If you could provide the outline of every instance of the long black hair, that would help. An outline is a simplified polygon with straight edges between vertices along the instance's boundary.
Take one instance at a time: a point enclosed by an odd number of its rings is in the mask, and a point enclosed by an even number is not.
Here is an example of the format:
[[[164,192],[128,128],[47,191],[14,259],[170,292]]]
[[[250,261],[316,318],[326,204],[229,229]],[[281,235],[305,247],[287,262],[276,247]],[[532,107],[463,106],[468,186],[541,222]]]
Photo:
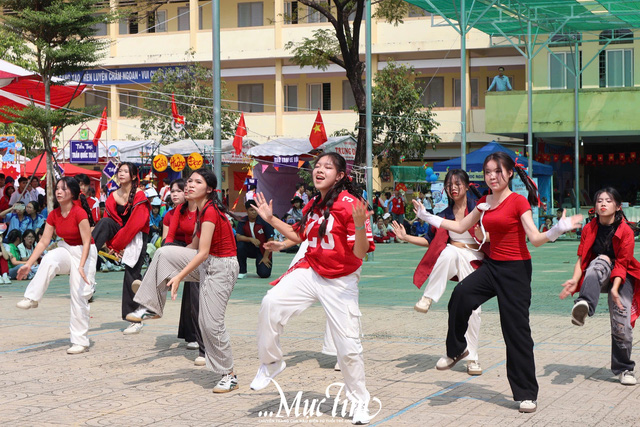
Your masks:
[[[453,207],[454,202],[450,194],[450,188],[454,177],[461,181],[465,187],[473,193],[478,199],[482,197],[476,187],[470,184],[470,180],[467,172],[461,169],[452,169],[447,172],[444,181],[444,187],[447,194],[449,207]]]
[[[527,198],[531,206],[539,206],[538,190],[535,184],[523,169],[515,163],[513,159],[505,152],[495,152],[488,155],[485,159],[483,165],[483,173],[485,173],[487,163],[492,160],[496,162],[501,172],[503,167],[508,172],[514,171],[521,179],[528,191],[528,196]],[[510,182],[513,177],[513,174],[509,180]]]
[[[607,251],[612,243],[612,239],[621,223],[627,220],[621,208],[615,212],[612,230],[610,232],[606,237],[605,242],[605,248]],[[594,208],[597,204],[597,199],[604,193],[608,194],[613,200],[617,208],[622,206],[622,198],[619,192],[615,188],[611,187],[604,187],[596,192],[594,198]],[[597,209],[595,209],[596,219],[600,225],[599,219],[599,215]]]
[[[85,197],[81,194],[80,189],[79,183],[75,178],[71,177],[61,177],[56,183],[56,190],[60,183],[63,183],[64,189],[68,189],[72,195],[72,200],[76,201],[80,199],[81,206],[85,211],[87,213],[90,226],[94,227],[95,223],[92,214]],[[59,202],[54,198],[54,209],[60,208]]]
[[[195,233],[200,229],[201,219],[208,208],[212,207],[220,212],[224,216],[228,215],[237,220],[237,217],[223,204],[218,196],[217,183],[217,178],[214,172],[204,167],[202,167],[194,171],[193,171],[191,175],[196,174],[200,175],[204,180],[208,188],[213,189],[207,196],[208,200],[198,217],[197,223],[194,232]],[[185,202],[184,206],[188,205]]]
[[[131,188],[125,211],[122,216],[126,216],[133,205],[134,200],[140,180],[138,174],[138,167],[134,164],[130,162],[124,162],[119,164],[116,170],[116,175],[123,166],[128,166],[129,175],[131,179]]]
[[[351,179],[346,172],[346,160],[340,154],[333,152],[326,152],[316,158],[314,165],[323,157],[331,157],[333,164],[338,174],[342,172],[344,175],[342,179],[335,183],[333,187],[329,190],[323,199],[319,196],[315,197],[311,206],[302,217],[295,228],[299,233],[303,231],[310,213],[313,213],[316,209],[320,210],[324,209],[323,214],[324,220],[320,226],[318,236],[321,240],[325,235],[330,211],[335,201],[340,193],[345,190],[358,199],[363,201],[361,196],[354,187]]]
[[[170,182],[169,187],[170,191],[168,192],[171,193],[171,189],[172,189],[174,185],[177,185],[180,190],[184,192],[185,188],[185,181],[183,178],[179,178]],[[180,210],[180,214],[182,215],[186,212],[188,203],[184,202]],[[170,193],[169,196],[170,198]]]

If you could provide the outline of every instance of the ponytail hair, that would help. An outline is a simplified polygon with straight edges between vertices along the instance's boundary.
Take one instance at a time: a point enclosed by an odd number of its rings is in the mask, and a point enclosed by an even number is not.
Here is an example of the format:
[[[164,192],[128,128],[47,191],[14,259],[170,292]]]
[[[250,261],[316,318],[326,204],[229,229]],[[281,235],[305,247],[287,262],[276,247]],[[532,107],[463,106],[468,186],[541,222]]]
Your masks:
[[[321,200],[320,196],[315,197],[311,206],[296,225],[295,229],[299,232],[304,229],[310,213],[314,212],[315,209],[323,210],[323,216],[324,220],[320,226],[318,236],[321,240],[325,235],[330,211],[335,201],[340,193],[345,190],[359,200],[364,201],[354,186],[351,177],[346,174],[346,160],[340,154],[333,152],[325,152],[316,158],[315,163],[324,157],[331,157],[334,166],[338,174],[342,172],[344,175],[342,179],[334,184],[334,185],[327,193],[325,197]]]
[[[138,174],[138,167],[134,164],[130,162],[124,162],[119,164],[116,173],[116,175],[123,166],[127,166],[131,180],[131,188],[128,199],[123,216],[126,216],[132,208],[134,200],[140,181]]]
[[[194,232],[195,234],[200,229],[201,219],[208,208],[212,207],[217,210],[224,216],[229,216],[236,220],[238,220],[237,216],[228,210],[228,208],[223,204],[218,196],[217,183],[217,178],[214,172],[204,167],[202,167],[192,172],[192,174],[198,174],[203,178],[208,188],[211,188],[212,190],[207,197],[208,200],[203,208],[201,213],[198,215],[196,225]],[[182,209],[186,209],[187,203],[185,202]]]
[[[500,169],[504,168],[508,172],[517,173],[527,189],[528,193],[528,197],[527,198],[531,206],[538,206],[540,202],[537,187],[533,181],[525,171],[523,168],[516,164],[514,160],[506,153],[502,152],[495,152],[488,155],[485,159],[483,165],[483,174],[485,170],[487,163],[492,160],[496,162]],[[509,180],[510,182],[513,177],[513,175]]]
[[[61,182],[64,186],[64,189],[68,189],[72,195],[72,200],[76,201],[79,200],[82,208],[87,214],[89,223],[92,228],[95,224],[91,211],[89,207],[85,196],[81,194],[80,187],[78,182],[75,178],[69,177],[61,177],[56,183],[56,188]],[[57,200],[58,199],[54,199],[54,209],[60,208],[60,206]]]

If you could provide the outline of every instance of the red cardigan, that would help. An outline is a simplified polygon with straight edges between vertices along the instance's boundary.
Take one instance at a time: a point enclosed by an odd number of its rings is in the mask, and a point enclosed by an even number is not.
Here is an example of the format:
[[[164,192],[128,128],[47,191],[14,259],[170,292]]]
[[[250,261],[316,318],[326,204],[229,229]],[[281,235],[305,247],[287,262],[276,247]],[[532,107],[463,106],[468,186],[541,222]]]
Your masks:
[[[139,190],[134,197],[133,205],[127,222],[123,224],[123,220],[117,212],[117,203],[112,193],[108,198],[105,204],[105,209],[104,218],[111,218],[122,227],[111,240],[106,244],[116,251],[124,250],[126,246],[130,243],[138,232],[149,233],[150,204],[144,192]]]
[[[640,262],[634,258],[634,234],[632,230],[626,222],[622,222],[614,234],[612,243],[614,252],[616,257],[610,278],[611,282],[616,277],[620,277],[624,283],[628,275],[632,277],[634,288],[634,294],[631,309],[631,323],[633,327],[640,314],[640,271]],[[597,235],[599,220],[595,218],[585,226],[582,231],[581,240],[577,253],[580,258],[581,262],[582,275],[579,282],[579,288],[581,288],[584,278],[586,270],[595,257],[591,250]]]

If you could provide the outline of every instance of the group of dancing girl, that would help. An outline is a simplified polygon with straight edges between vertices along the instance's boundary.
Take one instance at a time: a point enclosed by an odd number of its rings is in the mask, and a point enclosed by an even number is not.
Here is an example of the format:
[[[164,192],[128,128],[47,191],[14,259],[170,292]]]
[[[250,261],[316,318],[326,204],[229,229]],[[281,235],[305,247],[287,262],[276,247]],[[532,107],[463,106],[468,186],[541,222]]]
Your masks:
[[[64,240],[53,250],[46,253],[18,308],[37,308],[51,280],[58,274],[69,274],[71,296],[71,355],[89,350],[89,299],[95,288],[96,249],[104,246],[121,255],[125,266],[121,317],[129,322],[123,334],[140,333],[144,321],[163,317],[168,291],[174,300],[183,281],[179,336],[201,352],[196,360],[220,377],[212,392],[225,393],[239,388],[229,334],[225,325],[225,311],[239,274],[236,242],[231,221],[234,217],[218,196],[216,175],[205,167],[192,172],[186,181],[179,179],[169,185],[174,208],[164,217],[163,246],[157,250],[143,278],[141,270],[149,232],[149,202],[138,186],[137,166],[124,162],[116,169],[119,188],[108,196],[104,217],[95,224],[76,180],[64,177],[57,182],[55,208],[48,217],[44,234],[27,263],[17,273],[24,278],[46,248],[54,233]],[[448,370],[466,358],[468,375],[482,375],[478,352],[481,304],[496,296],[506,351],[507,378],[520,412],[535,412],[538,394],[530,319],[532,263],[526,240],[537,247],[581,226],[582,216],[563,217],[547,231],[540,233],[531,213],[538,202],[537,187],[520,166],[506,154],[498,151],[485,158],[483,172],[489,195],[469,197],[474,190],[465,171],[457,169],[447,172],[444,183],[450,206],[436,216],[428,212],[419,200],[413,200],[416,215],[432,226],[426,238],[409,236],[400,223],[393,223],[397,238],[428,248],[414,274],[413,282],[419,288],[428,282],[414,310],[425,314],[441,298],[449,280],[458,280],[449,301],[446,354],[435,363],[438,370]],[[303,208],[300,220],[290,225],[274,216],[271,202],[258,192],[255,197],[257,213],[286,238],[285,242],[270,242],[273,252],[299,243],[302,247],[291,266],[265,295],[260,306],[257,336],[260,366],[249,388],[260,391],[287,368],[280,338],[288,321],[318,301],[326,313],[325,347],[336,357],[352,407],[353,424],[368,424],[370,395],[366,387],[358,287],[364,257],[375,248],[369,218],[372,212],[352,184],[344,157],[333,152],[317,156],[311,174],[317,194]],[[615,189],[606,188],[595,194],[595,218],[584,226],[573,276],[563,284],[560,299],[579,292],[572,311],[572,322],[580,327],[595,311],[600,293],[608,293],[611,320],[612,354],[611,369],[625,385],[635,384],[631,357],[632,331],[640,301],[640,263],[633,257],[634,235],[622,212],[620,195]],[[528,198],[511,191],[508,184],[517,174],[528,189]]]

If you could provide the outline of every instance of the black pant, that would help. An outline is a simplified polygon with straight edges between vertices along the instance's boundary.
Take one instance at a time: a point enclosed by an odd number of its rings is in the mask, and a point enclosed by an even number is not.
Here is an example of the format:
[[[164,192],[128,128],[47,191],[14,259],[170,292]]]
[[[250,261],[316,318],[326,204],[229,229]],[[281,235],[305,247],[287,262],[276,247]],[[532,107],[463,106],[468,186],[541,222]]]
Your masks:
[[[123,292],[122,299],[122,319],[125,320],[127,314],[136,310],[140,306],[133,301],[135,294],[132,289],[131,285],[134,280],[142,280],[141,270],[144,263],[149,234],[143,233],[143,244],[136,264],[133,268],[124,264]],[[93,238],[97,249],[100,250],[106,242],[110,241],[121,228],[112,218],[102,218],[96,225],[92,233]],[[132,240],[135,236],[131,236]]]
[[[239,266],[239,274],[247,274],[247,258],[255,258],[256,262],[256,267],[257,273],[260,278],[266,278],[270,277],[272,268],[267,266],[263,263],[260,263],[263,256],[260,251],[260,249],[250,242],[237,242],[237,255]]]
[[[185,282],[183,288],[180,316],[178,334],[178,338],[183,338],[187,343],[196,341],[198,343],[200,356],[204,356],[205,352],[205,348],[199,323],[199,306],[200,282]]]
[[[481,267],[462,281],[455,287],[448,305],[449,317],[449,328],[446,341],[448,357],[453,358],[463,353],[467,346],[465,337],[471,312],[491,298],[497,296],[502,330],[507,352],[507,375],[515,401],[537,400],[538,386],[535,374],[535,364],[533,350],[534,345],[529,322],[529,309],[531,301],[531,279],[532,269],[530,260],[512,261],[495,261],[486,257]]]

